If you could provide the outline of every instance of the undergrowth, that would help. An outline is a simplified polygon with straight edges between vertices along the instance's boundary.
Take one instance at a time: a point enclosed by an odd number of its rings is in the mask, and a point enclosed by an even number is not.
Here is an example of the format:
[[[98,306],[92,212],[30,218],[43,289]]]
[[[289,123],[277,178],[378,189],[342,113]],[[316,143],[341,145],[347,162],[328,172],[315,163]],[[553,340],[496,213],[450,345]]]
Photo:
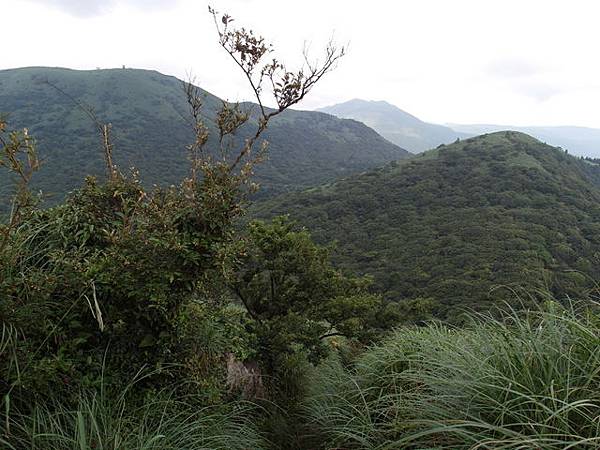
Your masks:
[[[592,307],[563,309],[554,303],[542,311],[521,313],[512,312],[499,319],[477,316],[464,329],[456,329],[439,324],[401,329],[385,342],[367,352],[350,368],[345,368],[339,359],[332,359],[320,370],[316,371],[310,384],[312,391],[305,403],[306,416],[316,429],[315,442],[325,442],[324,448],[386,449],[390,448],[483,449],[597,449],[600,445],[600,322]]]

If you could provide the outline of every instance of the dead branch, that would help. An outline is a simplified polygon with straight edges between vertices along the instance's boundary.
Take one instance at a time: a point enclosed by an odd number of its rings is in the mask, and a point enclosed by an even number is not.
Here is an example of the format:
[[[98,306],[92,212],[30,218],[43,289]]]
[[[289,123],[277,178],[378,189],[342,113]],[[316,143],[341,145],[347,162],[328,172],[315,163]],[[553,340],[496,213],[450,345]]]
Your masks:
[[[0,227],[0,256],[6,247],[10,235],[20,222],[22,209],[30,207],[34,204],[34,199],[30,192],[29,187],[30,182],[35,172],[39,170],[41,164],[35,148],[35,142],[30,136],[26,128],[20,131],[11,131],[6,137],[7,129],[6,121],[4,117],[0,117],[0,167],[4,167],[17,176],[16,189],[12,204],[12,208],[9,217],[8,224]]]
[[[270,119],[302,100],[325,74],[334,68],[338,60],[345,55],[345,47],[337,47],[331,40],[325,48],[325,56],[322,62],[310,62],[306,46],[303,52],[304,62],[303,67],[296,71],[289,71],[285,65],[275,58],[268,62],[264,61],[265,57],[273,51],[273,46],[267,43],[263,37],[255,35],[253,31],[242,28],[232,28],[231,25],[234,20],[230,15],[224,14],[219,17],[219,13],[213,8],[209,6],[209,12],[212,16],[219,36],[219,43],[241,69],[249,83],[260,109],[260,115],[255,133],[246,142],[228,169],[232,172],[250,153],[254,145],[260,136],[265,130]],[[277,108],[270,111],[266,108],[263,96],[263,87],[265,82],[269,83]]]

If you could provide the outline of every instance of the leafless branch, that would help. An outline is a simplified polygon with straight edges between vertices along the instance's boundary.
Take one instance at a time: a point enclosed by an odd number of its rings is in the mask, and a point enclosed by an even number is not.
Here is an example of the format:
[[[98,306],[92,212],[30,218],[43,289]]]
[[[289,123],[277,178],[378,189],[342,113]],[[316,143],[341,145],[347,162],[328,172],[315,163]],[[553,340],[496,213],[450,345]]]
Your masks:
[[[252,30],[231,28],[233,18],[227,14],[220,15],[214,8],[209,7],[209,12],[212,16],[219,36],[219,43],[242,70],[250,85],[260,109],[260,115],[255,133],[245,143],[230,167],[230,171],[234,170],[250,153],[254,145],[260,136],[265,130],[270,119],[299,102],[308,94],[317,82],[328,72],[333,69],[338,60],[345,55],[345,47],[338,48],[331,39],[326,48],[324,60],[320,63],[315,61],[311,64],[306,46],[303,53],[304,61],[304,67],[296,71],[287,70],[285,65],[275,58],[267,62],[263,60],[267,55],[273,52],[272,44],[267,44],[262,36],[255,35]],[[263,87],[265,80],[269,83],[277,108],[268,112],[263,99]]]
[[[34,199],[30,192],[29,187],[30,182],[35,172],[39,170],[40,165],[40,161],[37,154],[34,141],[30,136],[26,128],[20,131],[7,132],[7,125],[4,117],[0,117],[0,167],[4,167],[17,176],[16,189],[12,204],[12,207],[7,225],[0,225],[0,256],[8,243],[9,237],[20,221],[22,209],[32,206]]]
[[[205,124],[201,113],[203,105],[203,96],[201,90],[193,84],[193,80],[183,83],[183,85],[192,118],[192,125],[194,133],[194,142],[188,146],[188,150],[191,167],[191,180],[192,184],[197,183],[198,175],[202,161],[207,158],[204,155],[204,148],[208,140],[209,134],[208,129]]]

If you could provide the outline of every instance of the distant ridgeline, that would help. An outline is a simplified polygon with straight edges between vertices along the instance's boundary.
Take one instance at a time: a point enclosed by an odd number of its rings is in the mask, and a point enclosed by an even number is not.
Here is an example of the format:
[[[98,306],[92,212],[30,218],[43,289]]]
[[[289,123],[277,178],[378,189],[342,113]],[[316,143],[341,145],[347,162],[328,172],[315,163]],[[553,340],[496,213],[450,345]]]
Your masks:
[[[600,129],[571,126],[524,126],[481,124],[477,125],[453,124],[446,126],[424,122],[418,118],[384,101],[368,101],[355,99],[346,102],[319,109],[319,111],[330,113],[338,117],[359,120],[372,128],[391,142],[414,153],[419,153],[430,149],[442,144],[450,144],[458,138],[462,139],[495,132],[510,130],[525,133],[551,145],[559,146],[578,156],[600,157]]]
[[[365,123],[391,142],[414,153],[419,153],[430,149],[442,143],[446,144],[453,142],[458,138],[467,138],[479,133],[468,134],[456,131],[448,127],[425,122],[410,114],[384,101],[368,101],[355,99],[343,103],[325,107],[318,110],[343,118],[354,119]]]
[[[600,275],[600,172],[596,164],[574,157],[519,132],[498,132],[439,147],[409,160],[392,163],[383,168],[302,192],[286,194],[256,205],[253,212],[255,216],[264,217],[287,213],[312,230],[316,239],[322,242],[337,241],[336,262],[344,268],[374,275],[376,287],[391,299],[432,299],[439,303],[436,312],[438,316],[453,319],[465,308],[484,310],[505,300],[516,306],[540,300],[537,292],[551,292],[559,298],[576,298],[593,289]]]
[[[148,185],[176,183],[188,173],[186,147],[192,140],[189,111],[181,80],[152,71],[124,69],[81,71],[50,68],[26,68],[0,71],[0,113],[9,114],[9,125],[15,128],[27,127],[38,142],[38,151],[46,164],[35,177],[33,187],[42,190],[56,203],[67,192],[80,186],[85,175],[101,175],[104,169],[100,139],[93,122],[75,102],[79,102],[93,110],[100,121],[112,124],[115,160],[123,171],[134,165],[140,172],[142,181]],[[260,165],[255,179],[262,185],[261,194],[265,196],[311,186],[348,174],[379,166],[409,156],[408,152],[387,141],[363,124],[352,120],[342,120],[324,113],[290,110],[273,120],[264,136],[270,142],[268,161]],[[210,130],[214,130],[213,119],[222,102],[218,97],[205,92],[205,112]],[[0,207],[5,207],[11,182],[4,177],[0,181]],[[247,135],[243,129],[237,139],[238,145]]]

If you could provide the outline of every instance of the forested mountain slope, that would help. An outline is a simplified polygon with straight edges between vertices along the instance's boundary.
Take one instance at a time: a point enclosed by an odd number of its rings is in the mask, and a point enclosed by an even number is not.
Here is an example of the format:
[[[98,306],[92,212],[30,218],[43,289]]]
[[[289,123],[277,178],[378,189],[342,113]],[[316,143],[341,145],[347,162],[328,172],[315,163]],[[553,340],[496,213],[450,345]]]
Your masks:
[[[152,71],[121,69],[82,71],[54,68],[25,68],[0,71],[0,113],[9,113],[9,124],[15,128],[27,127],[38,143],[38,151],[46,163],[34,180],[34,186],[58,200],[68,191],[80,185],[84,175],[103,173],[101,141],[93,122],[75,102],[91,107],[99,120],[112,123],[115,160],[123,170],[133,165],[140,170],[142,181],[148,185],[176,183],[188,172],[185,147],[192,141],[189,112],[181,80]],[[339,119],[323,113],[303,111],[287,111],[270,123],[264,138],[270,142],[268,159],[258,170],[256,180],[262,184],[262,195],[307,187],[408,156],[408,152],[388,142],[371,129],[359,122]],[[205,91],[205,112],[210,126],[222,100]],[[0,180],[0,194],[5,198],[8,191],[9,180]],[[237,139],[238,144],[245,137],[243,129]]]
[[[526,305],[538,288],[547,288],[560,298],[580,296],[600,278],[600,191],[597,184],[598,168],[519,132],[498,132],[439,147],[409,160],[389,164],[383,168],[302,192],[289,194],[255,206],[254,215],[261,217],[287,213],[312,230],[316,238],[322,242],[337,241],[337,263],[346,268],[373,275],[377,286],[390,298],[401,300],[423,298],[438,301],[437,315],[454,318],[462,308],[486,309],[505,300],[515,303],[518,294]]]

